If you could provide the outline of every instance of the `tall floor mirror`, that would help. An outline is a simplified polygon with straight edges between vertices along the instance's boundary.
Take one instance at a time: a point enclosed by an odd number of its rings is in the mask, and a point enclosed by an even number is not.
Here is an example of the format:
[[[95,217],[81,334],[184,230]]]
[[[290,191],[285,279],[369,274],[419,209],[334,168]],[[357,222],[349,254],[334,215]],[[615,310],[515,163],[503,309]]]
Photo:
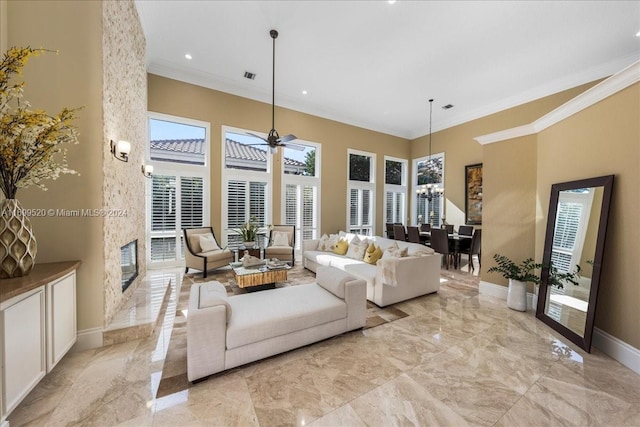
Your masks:
[[[552,185],[543,257],[543,265],[536,317],[588,352],[590,351],[606,234],[614,175],[604,176],[556,184]],[[566,280],[554,285],[549,274],[573,272],[579,270],[579,276],[574,277],[575,284]]]

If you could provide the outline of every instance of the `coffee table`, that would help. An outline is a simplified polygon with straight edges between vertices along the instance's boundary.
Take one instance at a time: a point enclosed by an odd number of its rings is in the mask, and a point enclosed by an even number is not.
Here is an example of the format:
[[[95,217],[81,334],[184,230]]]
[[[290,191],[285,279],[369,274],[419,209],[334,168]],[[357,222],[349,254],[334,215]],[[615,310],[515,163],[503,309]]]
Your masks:
[[[275,288],[275,282],[283,282],[288,279],[287,268],[276,269],[270,270],[265,267],[255,268],[249,268],[239,267],[233,269],[234,278],[239,288],[247,288],[248,291],[251,291]]]

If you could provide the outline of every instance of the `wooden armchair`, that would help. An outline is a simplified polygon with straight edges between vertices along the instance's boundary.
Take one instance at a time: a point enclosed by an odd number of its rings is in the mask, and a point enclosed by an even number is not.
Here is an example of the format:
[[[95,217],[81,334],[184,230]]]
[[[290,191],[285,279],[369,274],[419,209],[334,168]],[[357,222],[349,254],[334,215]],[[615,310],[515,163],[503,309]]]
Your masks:
[[[291,225],[274,225],[270,231],[268,245],[264,250],[264,257],[268,259],[271,258],[276,258],[282,261],[288,261],[292,267],[295,261],[295,226]]]
[[[200,227],[196,228],[183,228],[185,251],[185,274],[191,268],[197,269],[203,271],[203,277],[206,278],[208,270],[212,270],[227,265],[234,260],[234,254],[226,248],[221,248],[216,239],[212,227]]]

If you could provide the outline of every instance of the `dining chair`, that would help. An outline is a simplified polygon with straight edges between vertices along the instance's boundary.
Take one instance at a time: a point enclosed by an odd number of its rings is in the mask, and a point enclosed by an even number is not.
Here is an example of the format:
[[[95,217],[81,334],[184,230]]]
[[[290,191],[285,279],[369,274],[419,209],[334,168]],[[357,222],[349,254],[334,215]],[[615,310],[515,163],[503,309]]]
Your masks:
[[[385,223],[387,238],[392,239],[394,239],[394,234],[393,223]]]
[[[464,253],[468,253],[471,245],[471,239],[467,238],[462,238],[458,240],[458,256],[457,260],[459,266],[461,258],[460,254]],[[473,236],[474,227],[466,225],[460,225],[458,232],[458,236]]]
[[[452,254],[449,249],[449,240],[447,231],[445,229],[441,229],[431,228],[431,246],[434,251],[439,253],[443,255],[443,262],[448,270],[449,269],[450,259]]]
[[[446,229],[448,234],[453,234],[454,232],[454,226],[451,224],[444,224],[440,227],[443,229]]]
[[[394,224],[394,236],[395,240],[407,241],[407,238],[404,225],[398,224]]]
[[[460,249],[460,254],[465,253],[468,257],[468,261],[471,271],[475,270],[473,262],[473,256],[477,255],[478,259],[478,263],[481,268],[481,229],[476,229],[473,234],[473,236],[470,240],[469,246],[464,249]],[[464,240],[469,240],[468,238]]]
[[[460,225],[459,229],[458,230],[458,234],[461,235],[472,236],[474,231],[474,227],[473,226],[465,225]]]
[[[407,226],[407,239],[409,242],[416,243],[421,243],[421,240],[419,228],[416,226]]]
[[[421,232],[430,232],[431,228],[431,225],[427,223],[425,224],[421,224],[420,229]]]

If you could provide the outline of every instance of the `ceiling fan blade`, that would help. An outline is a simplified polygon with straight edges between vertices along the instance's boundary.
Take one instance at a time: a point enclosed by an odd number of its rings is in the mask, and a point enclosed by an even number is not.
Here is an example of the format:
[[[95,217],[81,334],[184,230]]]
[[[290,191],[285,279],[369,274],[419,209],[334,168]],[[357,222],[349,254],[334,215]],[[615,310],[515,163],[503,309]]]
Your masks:
[[[290,149],[299,151],[303,151],[306,149],[303,146],[295,144],[290,144],[286,143],[288,144],[281,144],[281,146],[286,147]]]
[[[283,143],[297,139],[297,137],[296,136],[292,134],[288,134],[280,138],[279,141],[281,143]]]
[[[248,135],[258,138],[263,141],[267,142],[268,144],[268,140],[265,138],[255,134],[248,132],[247,133]]]

